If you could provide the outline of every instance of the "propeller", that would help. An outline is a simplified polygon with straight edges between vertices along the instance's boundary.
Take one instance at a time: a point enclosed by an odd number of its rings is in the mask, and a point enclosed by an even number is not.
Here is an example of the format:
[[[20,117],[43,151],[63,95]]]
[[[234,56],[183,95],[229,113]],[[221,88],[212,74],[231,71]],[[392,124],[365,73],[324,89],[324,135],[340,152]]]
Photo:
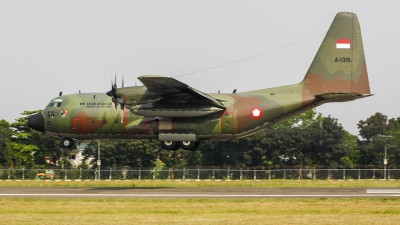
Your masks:
[[[117,86],[116,82],[117,78],[115,73],[114,83],[111,79],[111,90],[106,93],[106,94],[112,98],[112,115],[114,115],[114,113],[118,104],[119,104],[118,100],[117,91]],[[125,104],[121,103],[120,102],[121,113],[120,117],[121,119],[121,123],[123,123],[123,115],[125,107]],[[124,78],[122,78],[122,87],[124,87]]]
[[[116,83],[113,84],[112,80],[111,83],[111,90],[106,93],[108,96],[112,97],[112,115],[114,115],[114,112],[116,108],[117,103],[118,105],[117,97],[116,93],[117,89]]]
[[[125,122],[124,121],[124,117],[125,105],[126,104],[122,103],[120,104],[121,112],[120,110],[121,115],[120,113],[121,123]],[[122,89],[124,86],[124,77],[122,77]]]
[[[116,94],[117,89],[116,80],[116,76],[115,74],[115,79],[114,84],[112,80],[111,81],[111,90],[106,93],[109,96],[113,98],[113,103],[114,101],[114,97],[116,102],[117,95]]]

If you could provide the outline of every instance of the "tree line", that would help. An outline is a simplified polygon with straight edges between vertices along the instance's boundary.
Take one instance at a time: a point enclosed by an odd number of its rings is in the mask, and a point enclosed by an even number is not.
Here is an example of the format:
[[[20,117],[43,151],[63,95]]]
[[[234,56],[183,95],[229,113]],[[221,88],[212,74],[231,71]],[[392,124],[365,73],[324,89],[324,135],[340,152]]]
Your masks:
[[[366,119],[358,122],[359,137],[351,134],[344,129],[337,119],[330,116],[324,117],[313,109],[273,127],[244,138],[228,141],[202,141],[197,151],[178,150],[174,151],[162,150],[157,141],[141,140],[101,140],[101,166],[106,168],[165,167],[172,168],[207,167],[274,168],[280,167],[303,168],[317,167],[330,168],[347,167],[345,168],[382,167],[383,161],[385,144],[387,148],[388,168],[398,168],[400,164],[400,117],[388,119],[385,115],[378,112]],[[54,162],[59,161],[58,165],[67,168],[73,167],[68,159],[71,150],[60,148],[60,138],[42,134],[27,127],[27,121],[30,115],[41,111],[24,111],[21,117],[10,123],[4,120],[0,120],[0,168],[47,168],[55,165],[50,165],[45,161],[45,157]],[[86,159],[95,158],[87,164],[83,163],[82,167],[96,165],[98,143],[94,141],[88,141],[83,153]]]

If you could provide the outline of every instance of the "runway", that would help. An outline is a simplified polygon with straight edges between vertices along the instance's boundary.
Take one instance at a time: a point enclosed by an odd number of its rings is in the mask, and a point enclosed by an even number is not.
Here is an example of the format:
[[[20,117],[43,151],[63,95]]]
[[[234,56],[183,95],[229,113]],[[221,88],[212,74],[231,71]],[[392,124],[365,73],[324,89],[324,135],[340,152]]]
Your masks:
[[[386,189],[382,188],[378,189],[368,188],[72,188],[68,187],[64,188],[50,188],[46,187],[40,188],[20,188],[0,187],[0,197],[27,197],[50,198],[361,198],[400,197],[400,189]]]

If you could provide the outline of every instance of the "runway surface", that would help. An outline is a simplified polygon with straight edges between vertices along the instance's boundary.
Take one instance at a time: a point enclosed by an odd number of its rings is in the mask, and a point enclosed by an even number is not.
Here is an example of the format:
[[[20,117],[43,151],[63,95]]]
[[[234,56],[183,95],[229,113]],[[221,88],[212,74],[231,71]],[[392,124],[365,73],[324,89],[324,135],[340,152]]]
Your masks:
[[[323,198],[353,198],[376,197],[400,197],[400,189],[393,189],[353,188],[69,188],[49,188],[45,187],[41,188],[20,188],[0,187],[0,197],[29,197],[52,198]]]

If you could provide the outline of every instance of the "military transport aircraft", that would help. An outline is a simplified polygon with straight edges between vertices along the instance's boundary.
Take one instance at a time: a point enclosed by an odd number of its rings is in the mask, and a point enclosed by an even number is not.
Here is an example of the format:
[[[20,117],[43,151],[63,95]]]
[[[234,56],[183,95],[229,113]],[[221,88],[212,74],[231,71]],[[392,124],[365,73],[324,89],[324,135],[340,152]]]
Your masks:
[[[239,93],[219,94],[206,94],[171,77],[157,76],[150,75],[137,77],[145,86],[134,86],[117,88],[116,81],[111,83],[112,89],[106,93],[84,93],[64,95],[61,94],[50,101],[41,114],[36,114],[31,116],[28,123],[31,128],[44,133],[62,138],[61,146],[65,148],[71,148],[76,140],[95,139],[151,139],[160,141],[162,148],[169,150],[176,150],[180,148],[187,150],[195,150],[201,140],[226,140],[238,138],[250,135],[310,109],[329,102],[343,102],[371,96],[359,22],[355,14],[348,12],[340,12],[336,16],[303,80],[296,84]]]

